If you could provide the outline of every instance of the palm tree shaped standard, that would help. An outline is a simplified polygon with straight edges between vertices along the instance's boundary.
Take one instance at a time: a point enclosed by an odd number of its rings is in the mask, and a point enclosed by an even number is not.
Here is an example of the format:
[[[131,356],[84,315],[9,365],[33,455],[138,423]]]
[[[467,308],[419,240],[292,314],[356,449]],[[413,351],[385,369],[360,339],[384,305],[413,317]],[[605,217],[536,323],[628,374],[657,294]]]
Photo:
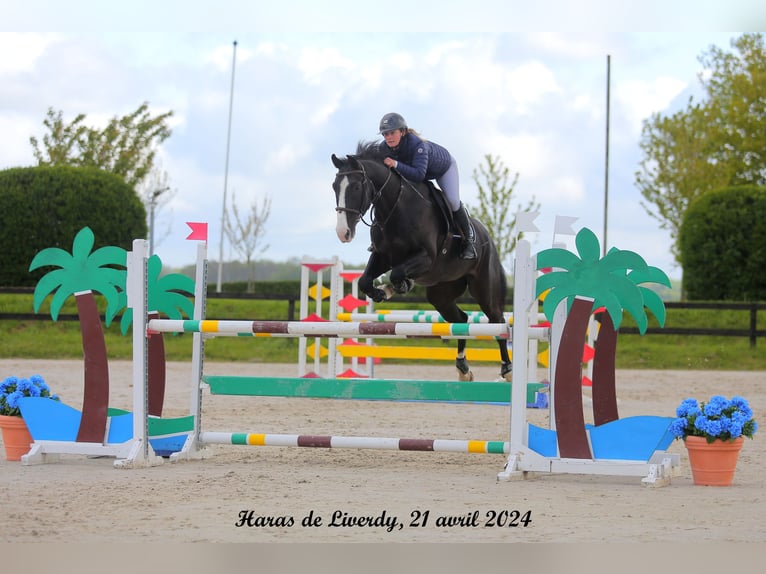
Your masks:
[[[163,266],[158,255],[152,255],[147,261],[147,299],[148,319],[159,318],[161,313],[172,319],[182,319],[182,312],[188,317],[193,317],[194,305],[187,295],[194,295],[194,282],[190,277],[175,273],[159,277]],[[153,416],[161,417],[164,400],[166,377],[166,364],[164,340],[164,333],[150,333],[147,345],[148,387],[149,387],[147,413]],[[132,323],[133,317],[133,308],[127,308],[121,318],[121,330],[124,335]]]
[[[109,393],[109,380],[108,361],[104,334],[95,298],[94,291],[104,296],[107,302],[105,317],[107,327],[122,307],[124,298],[121,294],[125,286],[127,253],[124,249],[113,246],[102,247],[93,252],[94,234],[88,226],[78,232],[73,241],[71,254],[60,248],[48,248],[41,251],[34,257],[29,267],[30,271],[47,266],[59,267],[41,278],[35,289],[33,299],[35,313],[47,296],[53,293],[50,306],[51,317],[55,322],[64,303],[71,295],[75,296],[80,324],[84,362],[84,391],[82,417],[76,441],[102,443],[105,438]]]
[[[599,330],[593,362],[593,386],[592,391],[594,424],[598,426],[618,419],[615,379],[617,332],[609,314],[603,313],[601,320],[601,326]],[[671,287],[670,280],[664,272],[656,267],[649,266],[645,269],[636,269],[629,272],[626,277],[637,285],[642,295],[645,307],[652,312],[661,327],[665,325],[666,313],[664,303],[657,293],[641,285],[647,283],[654,283]]]
[[[582,228],[575,239],[578,256],[564,249],[554,248],[542,251],[537,255],[537,269],[553,268],[553,270],[537,279],[536,296],[550,289],[542,306],[546,317],[551,321],[558,304],[565,300],[568,312],[556,358],[554,408],[560,457],[570,458],[592,458],[585,427],[581,397],[582,346],[585,338],[590,315],[595,308],[602,307],[606,309],[602,323],[604,338],[602,346],[602,332],[599,333],[594,360],[594,410],[596,401],[598,383],[608,391],[599,402],[610,403],[609,378],[603,373],[611,366],[611,395],[614,387],[614,357],[616,334],[622,320],[623,308],[633,316],[640,332],[644,333],[648,325],[645,304],[664,321],[664,307],[656,294],[637,284],[667,278],[658,268],[649,268],[643,258],[634,252],[614,249],[600,259],[600,246],[595,234],[587,228]],[[657,301],[663,311],[658,311]],[[612,357],[610,362],[603,357]]]

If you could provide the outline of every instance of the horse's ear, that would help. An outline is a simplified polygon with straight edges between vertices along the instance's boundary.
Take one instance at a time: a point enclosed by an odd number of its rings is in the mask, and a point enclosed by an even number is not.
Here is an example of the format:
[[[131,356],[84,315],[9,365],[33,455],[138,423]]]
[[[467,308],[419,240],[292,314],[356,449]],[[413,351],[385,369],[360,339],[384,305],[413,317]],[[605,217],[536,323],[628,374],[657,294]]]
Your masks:
[[[332,154],[331,159],[336,168],[341,169],[344,165],[344,164],[343,160],[339,159],[335,154]]]

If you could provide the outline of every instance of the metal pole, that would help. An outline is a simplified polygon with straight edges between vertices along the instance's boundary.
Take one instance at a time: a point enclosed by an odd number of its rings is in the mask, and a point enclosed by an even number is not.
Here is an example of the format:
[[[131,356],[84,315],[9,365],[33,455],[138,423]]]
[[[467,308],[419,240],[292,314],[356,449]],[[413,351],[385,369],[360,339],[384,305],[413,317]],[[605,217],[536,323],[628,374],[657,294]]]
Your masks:
[[[228,124],[224,179],[223,198],[223,203],[221,221],[220,244],[216,292],[221,293],[224,250],[224,227],[226,211],[226,200],[229,160],[231,129],[235,72],[237,40],[233,41],[233,52],[230,96]]]
[[[604,203],[604,216],[603,239],[603,257],[607,252],[607,233],[608,211],[608,195],[609,173],[609,137],[610,115],[610,55],[607,55],[607,78],[606,101],[606,134],[605,157],[605,180]]]

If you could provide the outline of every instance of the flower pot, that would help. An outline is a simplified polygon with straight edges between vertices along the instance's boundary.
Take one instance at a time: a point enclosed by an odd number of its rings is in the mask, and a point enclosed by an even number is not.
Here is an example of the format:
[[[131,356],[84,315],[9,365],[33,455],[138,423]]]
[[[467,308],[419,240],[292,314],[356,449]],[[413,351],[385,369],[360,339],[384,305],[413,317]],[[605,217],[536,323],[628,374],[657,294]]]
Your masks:
[[[708,443],[706,437],[688,436],[684,440],[688,453],[694,484],[710,486],[728,486],[732,484],[736,467],[739,452],[744,442],[744,437],[740,437],[731,441],[724,441],[717,439],[713,443]]]
[[[10,461],[20,461],[22,456],[29,452],[33,440],[25,422],[21,416],[12,416],[0,415],[0,430],[2,430],[2,434],[6,455],[6,459]]]

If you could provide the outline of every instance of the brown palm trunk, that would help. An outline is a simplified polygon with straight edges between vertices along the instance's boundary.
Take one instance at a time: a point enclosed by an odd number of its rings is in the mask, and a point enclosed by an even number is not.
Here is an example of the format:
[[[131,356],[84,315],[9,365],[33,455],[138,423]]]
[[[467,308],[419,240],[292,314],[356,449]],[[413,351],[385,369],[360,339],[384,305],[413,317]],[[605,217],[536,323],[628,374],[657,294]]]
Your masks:
[[[593,361],[593,372],[592,393],[594,422],[597,426],[619,419],[617,404],[615,375],[616,371],[616,354],[617,332],[614,328],[614,324],[608,313],[604,312],[601,319],[601,325],[595,345],[595,351]]]
[[[582,352],[593,301],[580,298],[576,298],[567,316],[556,358],[554,404],[556,429],[560,457],[565,458],[591,459],[592,455],[586,433],[582,403]]]
[[[82,442],[104,443],[105,439],[109,393],[109,382],[108,361],[104,333],[94,295],[89,291],[75,294],[81,330],[84,365],[84,390],[82,416],[76,440]]]
[[[166,380],[166,360],[163,333],[154,333],[149,336],[147,343],[148,385],[147,410],[148,415],[153,416],[161,417],[163,408]],[[147,315],[149,319],[159,318],[159,312],[152,312]]]

